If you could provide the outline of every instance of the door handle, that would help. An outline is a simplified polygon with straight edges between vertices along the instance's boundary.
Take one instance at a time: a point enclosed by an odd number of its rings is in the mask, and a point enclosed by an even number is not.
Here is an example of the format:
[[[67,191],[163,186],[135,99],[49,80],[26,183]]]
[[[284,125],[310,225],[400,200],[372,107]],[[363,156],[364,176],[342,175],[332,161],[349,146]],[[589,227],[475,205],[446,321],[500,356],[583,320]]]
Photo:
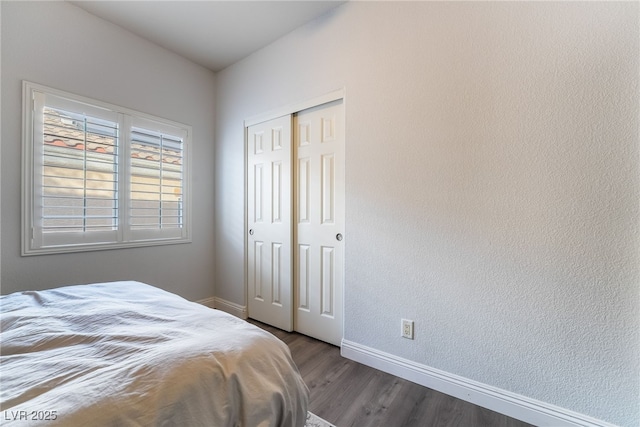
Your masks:
[[[336,236],[336,240],[338,241],[342,241],[343,239],[343,235],[340,233],[339,232]]]
[[[253,235],[254,234],[254,230],[252,229],[250,229],[249,232],[250,235]]]

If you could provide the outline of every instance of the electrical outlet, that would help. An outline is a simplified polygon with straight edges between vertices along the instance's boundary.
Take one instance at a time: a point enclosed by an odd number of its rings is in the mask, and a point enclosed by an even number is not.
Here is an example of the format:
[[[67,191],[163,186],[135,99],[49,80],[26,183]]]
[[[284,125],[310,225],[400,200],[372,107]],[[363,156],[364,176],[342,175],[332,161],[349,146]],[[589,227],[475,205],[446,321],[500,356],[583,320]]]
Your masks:
[[[414,338],[414,320],[402,319],[401,322],[401,337],[413,340]]]

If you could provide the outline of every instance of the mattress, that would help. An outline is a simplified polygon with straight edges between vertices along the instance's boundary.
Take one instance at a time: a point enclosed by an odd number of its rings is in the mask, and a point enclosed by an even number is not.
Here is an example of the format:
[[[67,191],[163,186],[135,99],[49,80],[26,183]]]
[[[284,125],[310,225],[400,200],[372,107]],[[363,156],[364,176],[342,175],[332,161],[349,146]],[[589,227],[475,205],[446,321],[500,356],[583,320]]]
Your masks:
[[[63,287],[49,290],[21,292],[0,297],[1,316],[0,349],[0,424],[22,426],[277,426],[304,426],[307,410],[308,392],[286,345],[269,333],[233,316],[186,300],[176,295],[142,283],[129,281]]]

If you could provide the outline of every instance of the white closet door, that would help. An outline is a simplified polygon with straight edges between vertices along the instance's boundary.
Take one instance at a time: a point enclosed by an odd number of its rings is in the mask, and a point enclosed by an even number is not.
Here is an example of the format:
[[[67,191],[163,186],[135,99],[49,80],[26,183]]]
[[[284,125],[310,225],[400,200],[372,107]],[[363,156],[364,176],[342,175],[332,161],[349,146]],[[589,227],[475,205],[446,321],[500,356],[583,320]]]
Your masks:
[[[248,287],[248,308],[250,317],[288,331],[292,330],[292,252],[292,219],[291,206],[292,202],[291,161],[292,154],[291,133],[291,116],[289,115],[248,127],[248,159],[247,168],[248,190],[248,256],[247,265]]]
[[[294,315],[295,329],[302,333],[339,346],[343,337],[344,227],[345,206],[344,181],[344,113],[342,99],[297,113],[294,117],[295,170],[294,175],[295,186],[294,303]]]

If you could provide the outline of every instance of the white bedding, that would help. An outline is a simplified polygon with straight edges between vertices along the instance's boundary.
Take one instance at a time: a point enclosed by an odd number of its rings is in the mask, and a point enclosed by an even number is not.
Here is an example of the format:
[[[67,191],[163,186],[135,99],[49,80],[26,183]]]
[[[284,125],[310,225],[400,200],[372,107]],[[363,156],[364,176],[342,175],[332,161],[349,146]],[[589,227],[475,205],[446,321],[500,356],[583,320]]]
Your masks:
[[[272,335],[231,315],[193,303],[175,295],[138,282],[114,282],[99,284],[72,286],[37,292],[21,292],[1,297],[0,425],[39,426],[304,426],[307,410],[308,390],[291,358],[288,347]]]

